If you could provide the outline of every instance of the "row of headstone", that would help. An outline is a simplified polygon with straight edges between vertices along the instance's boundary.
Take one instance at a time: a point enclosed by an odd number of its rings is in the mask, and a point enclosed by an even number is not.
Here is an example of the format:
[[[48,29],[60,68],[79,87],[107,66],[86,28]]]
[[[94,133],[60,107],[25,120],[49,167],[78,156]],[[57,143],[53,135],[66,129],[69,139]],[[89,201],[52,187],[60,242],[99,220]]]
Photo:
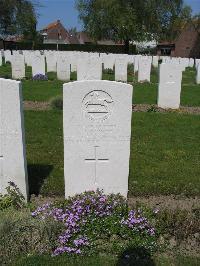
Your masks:
[[[131,129],[132,99],[132,86],[127,84],[110,81],[78,81],[76,82],[64,84],[63,88],[64,146],[64,161],[65,195],[66,197],[90,190],[103,189],[106,194],[113,193],[120,193],[127,198],[128,186],[129,164]],[[24,128],[22,104],[21,89],[21,82],[7,79],[0,79],[0,193],[4,194],[9,182],[14,182],[23,194],[26,200],[28,199],[28,183],[24,133]]]
[[[86,80],[64,84],[63,106],[64,126],[64,151],[65,193],[66,197],[88,190],[102,189],[107,193],[120,193],[127,197],[130,147],[131,123],[132,101],[132,86],[127,84],[109,81],[91,80]],[[4,193],[9,181],[13,181],[20,189],[27,200],[28,194],[27,168],[26,164],[23,117],[21,90],[21,83],[17,81],[11,80],[0,79],[0,193]],[[177,109],[180,104],[181,84],[183,67],[177,63],[167,62],[160,65],[159,74],[158,107]],[[93,74],[90,78],[95,79],[102,71],[95,72],[93,67],[95,62],[95,69],[100,69],[101,64],[98,58],[90,59],[88,64]],[[143,58],[138,61],[141,66],[148,69],[151,64],[148,58]],[[22,63],[22,55],[14,53],[13,57],[20,67]],[[14,75],[20,76],[21,72],[14,66],[13,71]],[[124,62],[119,56],[118,58],[121,69],[124,69]],[[197,72],[199,77],[200,64],[197,65]],[[86,59],[83,64],[78,64],[78,69],[84,66]],[[35,55],[40,57],[45,60],[43,55]]]
[[[100,66],[104,65],[104,69],[114,69],[115,65],[115,80],[120,81],[127,82],[127,70],[128,64],[134,64],[134,73],[138,72],[138,82],[150,81],[151,65],[158,67],[159,58],[162,59],[163,63],[170,63],[180,65],[182,66],[183,70],[188,66],[193,67],[195,63],[197,68],[199,62],[196,58],[196,62],[191,58],[172,58],[165,56],[160,57],[156,56],[126,55],[96,53],[74,52],[69,52],[47,51],[42,52],[38,51],[13,51],[13,56],[9,50],[5,50],[4,54],[6,62],[10,61],[14,69],[12,77],[15,79],[20,79],[25,77],[25,63],[32,68],[32,75],[41,74],[45,75],[45,59],[46,57],[47,68],[47,72],[57,72],[57,78],[61,80],[70,80],[70,73],[73,71],[77,71],[78,80],[98,79],[98,80],[102,78],[102,69]],[[95,67],[98,69],[93,69]]]

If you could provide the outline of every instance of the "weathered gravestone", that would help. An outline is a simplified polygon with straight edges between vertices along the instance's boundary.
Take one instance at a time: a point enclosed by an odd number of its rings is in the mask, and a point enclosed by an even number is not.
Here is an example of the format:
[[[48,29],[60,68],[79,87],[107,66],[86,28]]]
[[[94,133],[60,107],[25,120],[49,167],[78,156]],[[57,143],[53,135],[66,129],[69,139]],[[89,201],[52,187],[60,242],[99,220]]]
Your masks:
[[[32,76],[36,76],[34,75],[39,74],[45,75],[45,57],[43,55],[35,54],[33,53],[31,61],[32,63]]]
[[[159,80],[158,101],[158,106],[165,109],[171,108],[172,109],[178,109],[180,104],[181,85],[182,77],[182,72],[181,67],[176,65],[164,63],[163,62],[160,66]]]
[[[78,60],[77,69],[77,80],[101,80],[102,78],[102,62],[100,58],[87,58],[89,59],[82,60]]]
[[[4,194],[6,192],[5,188],[8,186],[8,182],[11,181],[15,183],[23,194],[26,199],[28,194],[27,169],[25,149],[24,132],[24,126],[22,105],[21,86],[21,82],[12,80],[4,79],[0,79],[0,193]]]
[[[21,79],[25,77],[25,67],[24,56],[20,54],[14,53],[16,54],[12,55],[11,61],[12,71],[12,78],[15,79]]]
[[[127,84],[110,81],[78,81],[76,82],[64,84],[63,95],[64,149],[65,197],[76,195],[75,194],[90,190],[102,189],[106,193],[120,193],[126,197],[128,190],[129,160],[130,150],[131,125],[132,103],[132,86]]]

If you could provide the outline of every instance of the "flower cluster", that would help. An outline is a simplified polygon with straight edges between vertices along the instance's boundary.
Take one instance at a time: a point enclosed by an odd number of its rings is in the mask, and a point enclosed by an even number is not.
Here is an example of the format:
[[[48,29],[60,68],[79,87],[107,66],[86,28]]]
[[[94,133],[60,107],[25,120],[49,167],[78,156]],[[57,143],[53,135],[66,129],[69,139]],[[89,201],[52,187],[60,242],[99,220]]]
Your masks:
[[[39,74],[35,74],[37,75],[34,75],[32,79],[35,80],[48,80],[48,79],[47,75]]]
[[[56,203],[54,204],[48,203],[36,209],[32,214],[33,217],[39,217],[40,219],[51,218],[63,224],[65,229],[58,238],[58,244],[53,253],[54,256],[64,253],[83,254],[93,246],[93,241],[98,238],[100,234],[112,231],[122,227],[127,228],[134,233],[137,231],[140,233],[146,231],[150,236],[155,234],[154,230],[150,225],[147,219],[133,210],[128,213],[127,201],[122,196],[113,194],[109,195],[105,195],[100,191],[95,192],[91,191],[70,198],[61,204]],[[106,228],[106,220],[112,221],[107,225],[111,227],[110,229]]]
[[[142,216],[142,212],[140,209],[136,211],[135,210],[131,210],[128,214],[128,215],[127,219],[123,218],[121,222],[122,224],[127,226],[135,231],[142,232],[142,233],[146,233],[152,236],[155,235],[155,230],[149,223],[147,219],[147,218]]]

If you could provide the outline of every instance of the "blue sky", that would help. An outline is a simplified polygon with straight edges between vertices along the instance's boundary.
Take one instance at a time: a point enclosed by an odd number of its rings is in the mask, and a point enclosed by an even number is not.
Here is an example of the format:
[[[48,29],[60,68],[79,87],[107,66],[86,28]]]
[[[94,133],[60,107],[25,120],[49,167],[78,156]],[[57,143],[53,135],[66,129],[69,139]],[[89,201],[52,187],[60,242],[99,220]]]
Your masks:
[[[60,19],[63,25],[68,29],[74,27],[76,27],[80,31],[82,27],[81,23],[78,18],[78,13],[76,9],[75,8],[75,0],[37,0],[37,2],[42,6],[38,8],[39,17],[38,20],[38,28],[39,30],[50,23],[55,21],[58,19]],[[193,11],[193,13],[196,13],[200,12],[200,0],[184,0],[184,2],[192,7]]]

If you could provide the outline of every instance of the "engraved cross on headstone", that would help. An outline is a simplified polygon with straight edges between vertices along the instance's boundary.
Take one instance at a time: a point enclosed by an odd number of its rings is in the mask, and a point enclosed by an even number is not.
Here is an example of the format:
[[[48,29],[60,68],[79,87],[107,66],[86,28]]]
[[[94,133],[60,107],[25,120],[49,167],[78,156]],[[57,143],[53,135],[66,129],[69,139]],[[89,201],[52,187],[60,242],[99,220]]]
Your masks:
[[[97,165],[100,161],[100,163],[103,162],[105,163],[109,161],[109,159],[105,158],[98,158],[97,153],[97,148],[99,148],[99,146],[94,146],[94,158],[85,159],[86,164],[87,162],[91,163],[90,162],[94,163],[94,173],[95,177],[94,181],[95,185],[98,185],[98,180],[97,169]]]

